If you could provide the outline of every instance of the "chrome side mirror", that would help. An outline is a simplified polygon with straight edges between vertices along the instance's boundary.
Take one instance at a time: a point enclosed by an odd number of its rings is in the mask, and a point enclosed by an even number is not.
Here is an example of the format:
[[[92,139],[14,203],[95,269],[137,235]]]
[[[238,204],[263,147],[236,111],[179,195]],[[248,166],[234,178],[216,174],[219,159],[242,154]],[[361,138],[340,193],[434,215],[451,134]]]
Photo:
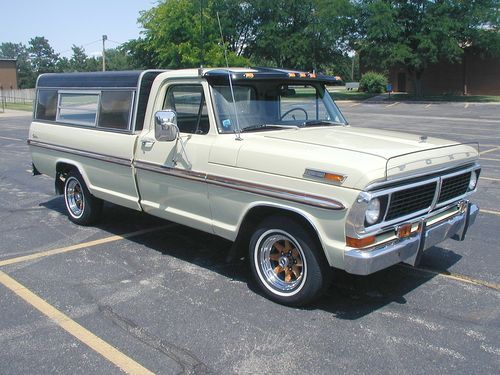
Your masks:
[[[177,116],[175,111],[171,110],[163,110],[155,113],[155,139],[158,141],[172,141],[178,138],[179,130],[177,124]]]

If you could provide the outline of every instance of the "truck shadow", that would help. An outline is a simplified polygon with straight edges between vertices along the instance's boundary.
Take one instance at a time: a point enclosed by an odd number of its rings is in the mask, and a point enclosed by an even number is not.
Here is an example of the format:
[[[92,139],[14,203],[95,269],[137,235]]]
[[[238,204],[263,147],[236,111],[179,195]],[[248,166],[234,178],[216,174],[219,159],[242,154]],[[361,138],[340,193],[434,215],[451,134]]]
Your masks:
[[[110,204],[106,204],[102,219],[95,227],[101,230],[113,234],[121,234],[133,231],[168,225],[165,229],[135,237],[128,238],[127,240],[141,245],[167,256],[176,258],[219,274],[229,279],[246,283],[251,290],[264,298],[263,294],[253,280],[247,259],[242,256],[230,262],[226,261],[231,246],[230,242],[219,237],[184,226],[168,222],[146,214]],[[355,320],[392,303],[407,304],[405,296],[435,277],[432,273],[423,272],[410,267],[396,265],[387,269],[368,276],[356,276],[337,269],[333,269],[333,281],[323,297],[316,303],[302,309],[307,310],[320,309],[333,314],[340,319]],[[438,247],[434,247],[427,250],[422,259],[422,264],[427,267],[444,271],[460,260],[461,256],[455,252]],[[64,201],[59,196],[41,205],[65,215]]]

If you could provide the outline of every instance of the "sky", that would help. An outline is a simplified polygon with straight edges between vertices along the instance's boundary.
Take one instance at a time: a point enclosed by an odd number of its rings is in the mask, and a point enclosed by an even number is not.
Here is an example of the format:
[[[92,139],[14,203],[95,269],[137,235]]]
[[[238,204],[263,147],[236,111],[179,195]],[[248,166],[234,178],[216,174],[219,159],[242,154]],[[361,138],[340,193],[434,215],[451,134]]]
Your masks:
[[[27,45],[30,39],[36,36],[43,36],[47,39],[54,50],[62,56],[71,57],[71,48],[73,44],[84,47],[88,55],[100,55],[102,47],[102,35],[107,35],[106,48],[112,48],[122,43],[139,37],[141,29],[137,22],[140,11],[152,8],[158,2],[154,0],[41,0],[0,0],[1,25],[0,30],[0,43],[6,42],[21,43]]]

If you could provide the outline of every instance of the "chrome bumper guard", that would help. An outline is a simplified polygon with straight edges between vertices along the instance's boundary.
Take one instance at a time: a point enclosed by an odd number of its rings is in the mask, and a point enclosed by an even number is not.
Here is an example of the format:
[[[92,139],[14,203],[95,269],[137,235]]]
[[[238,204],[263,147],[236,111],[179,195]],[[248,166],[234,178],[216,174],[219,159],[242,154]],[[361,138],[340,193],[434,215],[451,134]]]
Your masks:
[[[460,241],[464,240],[469,227],[474,223],[480,208],[475,204],[469,202],[465,202],[467,205],[465,210],[454,215],[444,220],[429,226],[426,225],[426,221],[422,221],[422,226],[421,230],[416,232],[408,237],[400,239],[366,250],[353,249],[345,252],[344,257],[344,264],[346,272],[359,275],[367,275],[401,262],[406,263],[411,265],[415,265],[421,254],[425,250],[437,244],[450,237]]]

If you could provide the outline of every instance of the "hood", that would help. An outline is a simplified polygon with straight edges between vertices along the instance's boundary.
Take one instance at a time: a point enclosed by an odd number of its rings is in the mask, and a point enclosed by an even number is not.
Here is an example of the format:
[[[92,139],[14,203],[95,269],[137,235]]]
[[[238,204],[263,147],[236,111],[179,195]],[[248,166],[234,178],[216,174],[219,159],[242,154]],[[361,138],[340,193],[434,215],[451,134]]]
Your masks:
[[[446,167],[451,167],[472,162],[478,158],[477,146],[466,144],[461,144],[436,138],[424,137],[418,135],[364,128],[334,127],[303,128],[249,133],[244,134],[236,161],[236,167],[296,178],[304,178],[305,168],[347,176],[341,186],[360,189],[375,181],[431,172]]]

